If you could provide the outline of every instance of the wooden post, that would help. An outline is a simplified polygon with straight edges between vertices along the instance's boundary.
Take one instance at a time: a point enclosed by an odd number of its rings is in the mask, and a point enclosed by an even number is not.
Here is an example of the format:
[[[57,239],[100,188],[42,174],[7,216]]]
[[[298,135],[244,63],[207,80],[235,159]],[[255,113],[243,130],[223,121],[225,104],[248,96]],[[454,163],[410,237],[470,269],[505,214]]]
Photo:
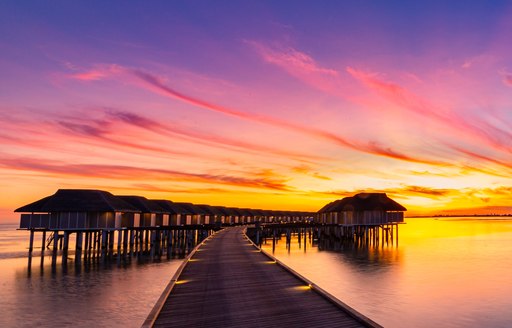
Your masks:
[[[150,233],[149,229],[147,230],[145,230],[145,242],[144,249],[145,251],[149,251],[150,249],[149,250],[150,242]]]
[[[41,261],[40,265],[42,269],[44,265],[44,254],[46,246],[46,230],[43,230],[42,238],[41,253]]]
[[[101,239],[101,256],[104,261],[106,259],[107,241],[107,232],[106,230],[102,230]]]
[[[90,233],[86,231],[84,233],[85,244],[84,247],[84,262],[86,262],[89,254],[89,244],[90,240],[89,239]]]
[[[172,236],[172,230],[168,229],[167,232],[167,240],[166,251],[166,255],[167,259],[169,259],[171,258],[171,254]]]
[[[135,230],[131,229],[129,231],[129,240],[130,238],[129,245],[129,251],[130,257],[133,257],[134,245],[135,241],[134,236],[134,231]]]
[[[155,255],[155,247],[156,231],[151,230],[150,235],[151,240],[150,243],[150,256],[151,260],[153,260]]]
[[[30,234],[28,258],[28,268],[30,272],[32,260],[33,242],[34,240],[34,229],[30,229]]]
[[[56,264],[57,257],[57,253],[59,237],[58,231],[54,231],[53,234],[53,244],[52,263],[52,268],[55,268]]]
[[[123,229],[123,255],[122,253],[123,258],[126,258],[128,251],[128,242],[129,232],[126,228],[124,231]]]
[[[43,230],[42,239],[41,250],[43,253],[46,247],[46,230]]]
[[[75,261],[75,265],[80,266],[81,264],[81,258],[83,247],[83,234],[82,230],[77,232],[76,241]]]
[[[117,246],[117,264],[120,265],[121,255],[122,236],[122,232],[121,230],[117,230],[117,235],[118,239]]]
[[[115,238],[114,233],[116,232],[113,230],[112,229],[109,233],[108,253],[109,260],[110,259],[112,259],[113,255],[114,246]]]
[[[64,231],[63,249],[62,256],[62,264],[63,266],[67,265],[68,254],[69,240],[69,233],[68,231]]]
[[[99,233],[96,230],[94,233],[94,238],[93,236],[94,241],[93,250],[94,254],[93,257],[97,257],[98,253],[98,247],[99,249],[98,243],[99,245],[99,240],[98,240],[100,237]]]

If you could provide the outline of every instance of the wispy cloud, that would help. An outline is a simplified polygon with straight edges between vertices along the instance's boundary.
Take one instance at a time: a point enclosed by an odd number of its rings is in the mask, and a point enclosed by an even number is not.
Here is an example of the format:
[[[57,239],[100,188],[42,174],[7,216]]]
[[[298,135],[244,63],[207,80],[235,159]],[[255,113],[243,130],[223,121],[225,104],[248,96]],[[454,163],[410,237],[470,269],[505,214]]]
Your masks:
[[[464,132],[467,138],[473,138],[478,137],[479,140],[485,142],[489,145],[498,150],[502,150],[511,151],[511,146],[506,142],[512,138],[512,133],[499,128],[479,119],[468,117],[462,117],[453,113],[449,110],[435,105],[419,96],[407,89],[395,83],[383,80],[378,74],[365,72],[351,67],[347,67],[347,72],[366,86],[387,100],[405,109],[416,113],[449,127],[451,132],[455,128],[460,132]]]
[[[126,75],[131,79],[136,78],[134,83],[138,84],[142,83],[142,86],[158,94],[185,102],[200,108],[245,120],[255,122],[289,130],[299,134],[303,134],[329,141],[339,146],[375,155],[406,161],[435,165],[445,165],[437,161],[414,157],[401,153],[388,147],[383,147],[372,141],[365,143],[358,140],[351,140],[330,132],[317,128],[311,126],[303,125],[275,118],[270,116],[246,112],[214,104],[195,97],[190,96],[180,92],[166,85],[162,79],[150,73],[136,69],[126,68],[116,65],[110,65],[107,70],[116,74],[121,72]]]
[[[258,188],[285,191],[289,191],[290,187],[282,180],[259,178],[254,179],[245,177],[224,175],[217,175],[205,173],[194,173],[179,171],[154,168],[144,168],[129,166],[117,165],[71,164],[55,161],[47,161],[39,159],[23,158],[2,158],[0,161],[0,167],[24,171],[32,171],[56,175],[89,177],[111,179],[134,180],[140,180],[153,179],[159,181],[170,181],[177,179],[184,181],[205,183],[220,184],[253,188]]]
[[[322,67],[310,56],[289,46],[285,47],[281,46],[272,48],[256,41],[246,41],[246,43],[250,45],[268,62],[282,67],[293,75],[312,74],[318,74],[337,77],[340,74],[336,70],[328,68]]]

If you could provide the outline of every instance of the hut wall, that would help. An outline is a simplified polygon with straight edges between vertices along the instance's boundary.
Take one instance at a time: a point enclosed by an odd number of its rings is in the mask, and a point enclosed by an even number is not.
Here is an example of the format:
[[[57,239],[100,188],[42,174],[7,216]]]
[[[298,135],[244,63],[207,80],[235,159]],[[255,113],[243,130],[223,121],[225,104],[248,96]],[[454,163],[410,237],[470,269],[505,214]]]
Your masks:
[[[162,226],[163,224],[164,218],[164,214],[158,213],[156,214],[155,215],[155,226]]]
[[[386,218],[387,222],[404,222],[404,212],[388,212],[386,213],[387,217]]]
[[[20,219],[20,227],[21,229],[40,228],[47,228],[49,227],[50,215],[48,214],[21,214]]]
[[[192,215],[186,215],[184,219],[184,223],[183,221],[182,224],[191,225],[192,223]]]
[[[152,222],[152,213],[142,213],[141,216],[141,227],[147,227],[151,226]]]
[[[122,224],[122,213],[118,212],[116,212],[114,213],[115,221],[115,228],[121,228]]]
[[[162,225],[165,226],[169,226],[170,222],[170,215],[168,214],[163,214],[162,217]]]
[[[170,225],[180,225],[180,214],[174,214],[170,216]]]

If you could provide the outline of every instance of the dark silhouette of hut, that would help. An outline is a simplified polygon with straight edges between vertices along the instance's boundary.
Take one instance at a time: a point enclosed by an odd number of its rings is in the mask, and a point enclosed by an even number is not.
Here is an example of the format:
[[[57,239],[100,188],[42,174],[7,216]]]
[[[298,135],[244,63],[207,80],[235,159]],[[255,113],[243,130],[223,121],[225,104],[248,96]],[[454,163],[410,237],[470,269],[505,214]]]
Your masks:
[[[217,207],[204,204],[195,204],[196,207],[198,207],[207,213],[204,218],[204,223],[207,224],[216,224],[216,223],[220,224],[222,221],[223,212],[218,209]]]
[[[192,216],[195,213],[181,204],[183,203],[177,203],[167,200],[152,200],[155,202],[170,215],[170,225],[183,225],[192,223]]]
[[[129,226],[129,217],[133,217],[133,213],[139,212],[139,210],[108,192],[99,190],[77,189],[60,189],[53,195],[45,197],[37,201],[21,207],[14,212],[31,214],[21,214],[20,228],[25,229],[43,228],[48,229],[99,229],[120,228],[124,226]]]
[[[135,196],[133,195],[127,196],[121,195],[123,196],[116,196],[139,210],[140,214],[139,222],[138,222],[136,214],[133,219],[134,224],[132,225],[135,227],[144,227],[165,226],[169,225],[169,216],[157,203],[147,199],[147,198],[140,196]]]
[[[351,197],[347,197],[337,200],[326,205],[317,212],[317,220],[322,223],[348,225],[375,225],[399,223],[403,222],[404,218],[404,212],[406,208],[391,199],[384,193],[360,193]]]
[[[196,225],[197,224],[204,224],[205,216],[209,214],[203,209],[191,203],[183,202],[175,202],[173,203],[181,207],[190,213],[190,214],[185,215],[186,221],[187,222],[182,222],[182,224],[184,223],[188,225],[192,224]]]

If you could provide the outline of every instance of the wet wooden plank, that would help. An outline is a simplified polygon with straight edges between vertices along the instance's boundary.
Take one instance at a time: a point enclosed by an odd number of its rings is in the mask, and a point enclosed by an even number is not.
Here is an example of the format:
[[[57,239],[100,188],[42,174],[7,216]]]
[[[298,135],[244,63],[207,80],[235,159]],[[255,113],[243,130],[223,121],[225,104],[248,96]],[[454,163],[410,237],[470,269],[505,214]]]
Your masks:
[[[164,304],[154,324],[155,327],[271,327],[279,325],[298,327],[366,327],[371,326],[358,320],[342,309],[307,287],[304,282],[288,272],[255,249],[251,243],[244,238],[241,227],[224,229],[205,243],[194,255],[182,272],[177,283],[172,290]]]

